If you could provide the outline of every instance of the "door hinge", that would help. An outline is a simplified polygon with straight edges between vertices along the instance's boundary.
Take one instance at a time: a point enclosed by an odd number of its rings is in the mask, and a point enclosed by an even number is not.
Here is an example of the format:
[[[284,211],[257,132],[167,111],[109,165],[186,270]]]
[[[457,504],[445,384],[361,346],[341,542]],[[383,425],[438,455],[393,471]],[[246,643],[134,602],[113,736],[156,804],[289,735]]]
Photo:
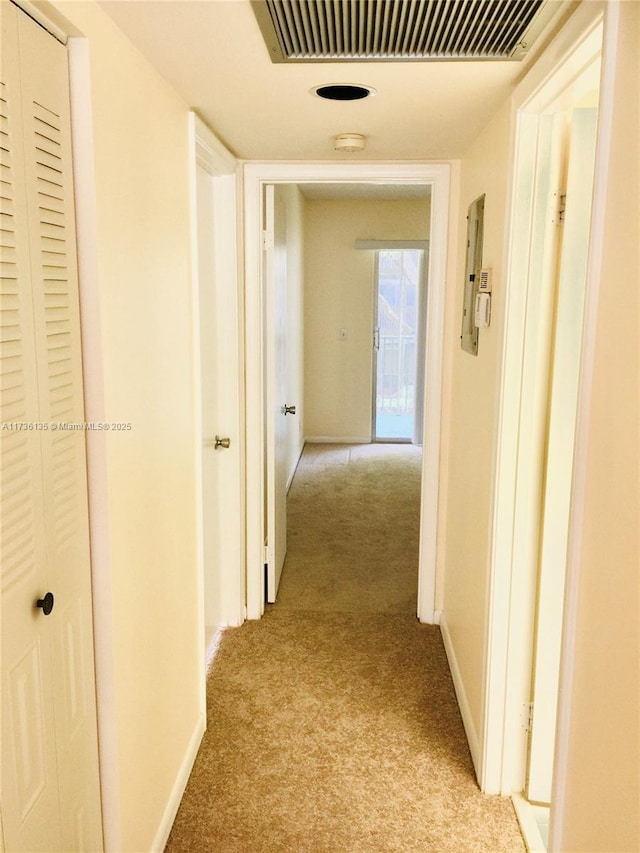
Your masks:
[[[527,702],[522,707],[522,726],[527,733],[531,733],[533,728],[534,702]]]
[[[564,223],[566,210],[566,191],[558,191],[553,194],[554,204],[554,211],[552,219],[552,224],[557,225]]]
[[[272,231],[267,230],[263,230],[262,235],[263,250],[268,250],[274,248],[274,235]]]

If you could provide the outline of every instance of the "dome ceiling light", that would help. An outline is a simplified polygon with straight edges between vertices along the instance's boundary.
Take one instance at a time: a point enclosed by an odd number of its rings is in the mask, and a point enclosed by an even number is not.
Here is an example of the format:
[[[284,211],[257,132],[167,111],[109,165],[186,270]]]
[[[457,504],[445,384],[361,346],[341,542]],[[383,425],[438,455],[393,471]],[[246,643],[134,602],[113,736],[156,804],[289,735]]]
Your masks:
[[[343,152],[352,153],[362,151],[365,149],[366,140],[364,134],[352,133],[343,133],[334,137],[334,150]]]

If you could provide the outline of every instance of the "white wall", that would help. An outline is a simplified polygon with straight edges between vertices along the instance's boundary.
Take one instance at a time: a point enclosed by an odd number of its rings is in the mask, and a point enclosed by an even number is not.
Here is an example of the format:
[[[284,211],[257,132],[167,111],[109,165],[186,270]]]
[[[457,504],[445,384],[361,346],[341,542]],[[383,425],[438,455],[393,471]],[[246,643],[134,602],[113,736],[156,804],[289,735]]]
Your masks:
[[[131,45],[95,3],[56,2],[56,7],[88,38],[95,168],[97,239],[95,301],[100,303],[105,420],[132,422],[131,432],[109,434],[105,450],[106,480],[99,535],[107,538],[111,564],[108,582],[113,605],[112,649],[115,683],[115,753],[101,756],[118,782],[122,852],[150,850],[157,835],[162,842],[162,826],[173,789],[201,729],[196,498],[193,335],[187,106]],[[90,389],[94,378],[89,371],[86,381]]]
[[[378,201],[349,199],[311,200],[305,203],[305,434],[308,439],[369,442],[371,437],[372,399],[372,343],[374,300],[374,251],[354,249],[356,239],[393,239],[428,240],[430,208],[428,200]],[[340,329],[346,329],[348,339],[340,340]]]

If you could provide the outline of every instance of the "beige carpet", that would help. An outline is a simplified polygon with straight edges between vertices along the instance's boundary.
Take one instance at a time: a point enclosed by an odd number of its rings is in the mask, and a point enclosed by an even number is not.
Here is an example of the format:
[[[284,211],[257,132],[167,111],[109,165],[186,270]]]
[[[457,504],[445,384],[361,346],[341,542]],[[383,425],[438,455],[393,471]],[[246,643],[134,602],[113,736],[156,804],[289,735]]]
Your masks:
[[[288,498],[288,550],[278,597],[278,609],[360,613],[415,613],[417,600],[417,569],[420,503],[421,450],[409,444],[345,446],[307,445],[297,470]]]
[[[419,624],[415,618],[417,540],[420,457],[418,449],[404,446],[312,447],[306,449],[289,496],[289,547],[278,601],[261,620],[225,632],[208,679],[208,727],[167,846],[167,851],[223,851],[249,853],[410,853],[520,853],[525,850],[510,801],[482,795],[477,788],[438,628]]]

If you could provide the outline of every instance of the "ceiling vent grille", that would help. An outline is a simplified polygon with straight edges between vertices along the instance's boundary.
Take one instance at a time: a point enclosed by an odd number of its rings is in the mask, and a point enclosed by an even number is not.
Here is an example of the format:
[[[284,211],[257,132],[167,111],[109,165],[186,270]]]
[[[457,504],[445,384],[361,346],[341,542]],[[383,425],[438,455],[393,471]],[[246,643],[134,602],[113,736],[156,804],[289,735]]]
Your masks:
[[[540,14],[546,5],[549,12],[552,5],[545,0],[253,0],[252,4],[273,62],[466,60],[501,59],[521,59],[549,16]]]

